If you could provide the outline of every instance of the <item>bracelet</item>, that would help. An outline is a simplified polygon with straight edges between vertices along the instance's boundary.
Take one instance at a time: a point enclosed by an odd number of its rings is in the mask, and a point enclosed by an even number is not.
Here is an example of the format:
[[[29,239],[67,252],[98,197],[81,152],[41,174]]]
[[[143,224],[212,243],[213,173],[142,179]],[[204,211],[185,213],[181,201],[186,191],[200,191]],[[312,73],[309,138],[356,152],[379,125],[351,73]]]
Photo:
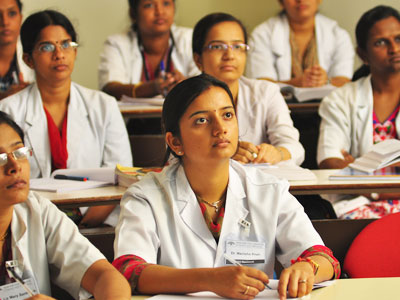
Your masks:
[[[319,264],[314,261],[309,257],[303,258],[299,257],[295,260],[291,260],[291,263],[292,265],[298,262],[309,262],[313,269],[313,271],[315,277],[319,269]]]
[[[371,193],[370,196],[371,199],[376,201],[379,200],[380,196],[379,193]]]
[[[132,98],[136,98],[136,89],[144,83],[142,82],[138,82],[140,83],[135,84],[132,89]]]

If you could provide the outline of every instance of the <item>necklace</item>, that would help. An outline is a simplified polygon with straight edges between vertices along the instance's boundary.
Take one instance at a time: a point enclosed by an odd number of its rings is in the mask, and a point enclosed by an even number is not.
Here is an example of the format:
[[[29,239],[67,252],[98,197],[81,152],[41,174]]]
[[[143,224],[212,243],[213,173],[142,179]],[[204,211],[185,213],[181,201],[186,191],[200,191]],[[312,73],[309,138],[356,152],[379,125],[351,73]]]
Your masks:
[[[220,209],[219,204],[225,200],[225,194],[226,196],[225,192],[220,199],[214,202],[210,203],[206,201],[196,194],[196,198],[199,199],[197,200],[209,206],[214,208],[216,213],[218,213],[219,209]]]

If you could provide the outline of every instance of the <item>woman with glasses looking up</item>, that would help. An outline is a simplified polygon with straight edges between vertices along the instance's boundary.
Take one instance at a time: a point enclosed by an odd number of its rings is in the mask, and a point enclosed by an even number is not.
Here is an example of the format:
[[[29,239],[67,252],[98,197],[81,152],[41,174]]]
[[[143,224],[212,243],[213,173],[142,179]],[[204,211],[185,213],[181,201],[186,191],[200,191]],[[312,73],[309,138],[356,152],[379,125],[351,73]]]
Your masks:
[[[0,100],[19,91],[26,87],[28,83],[34,81],[34,72],[22,61],[22,47],[19,41],[19,37],[22,20],[22,16],[21,12],[22,8],[22,4],[20,0],[1,0],[0,3]]]
[[[26,19],[21,29],[21,37],[24,53],[23,57],[26,64],[34,70],[36,75],[36,82],[21,92],[1,101],[0,110],[7,112],[19,124],[26,134],[25,144],[33,149],[34,154],[31,160],[31,178],[48,177],[55,169],[114,167],[118,163],[128,166],[132,165],[131,151],[126,128],[115,99],[101,92],[85,88],[71,81],[71,77],[77,53],[77,35],[70,21],[64,15],[55,11],[47,10],[33,14]],[[110,215],[115,208],[112,206],[90,208],[82,218],[77,211],[77,223],[83,226],[94,226],[105,221],[110,225],[115,225],[118,215],[116,210]]]
[[[195,26],[192,40],[193,56],[197,66],[204,73],[211,75],[227,84],[233,95],[239,126],[239,149],[233,158],[242,163],[270,163],[274,164],[278,162],[291,159],[299,166],[304,159],[304,150],[299,141],[299,133],[294,127],[286,104],[281,94],[278,86],[272,83],[245,78],[243,74],[246,64],[247,53],[249,49],[246,30],[240,21],[231,15],[223,13],[214,13],[204,17]]]
[[[14,272],[23,279],[35,279],[38,290],[36,296],[28,299],[50,299],[51,293],[50,280],[68,291],[75,299],[82,298],[86,299],[90,297],[87,292],[93,294],[96,299],[130,299],[130,289],[126,281],[106,260],[102,254],[81,235],[74,224],[47,199],[29,191],[30,168],[28,159],[32,154],[32,150],[24,145],[24,134],[21,128],[5,113],[0,111],[0,248],[0,286],[6,290],[14,290],[16,295],[19,291],[2,286],[15,281],[7,273],[5,265],[6,261],[14,261]]]

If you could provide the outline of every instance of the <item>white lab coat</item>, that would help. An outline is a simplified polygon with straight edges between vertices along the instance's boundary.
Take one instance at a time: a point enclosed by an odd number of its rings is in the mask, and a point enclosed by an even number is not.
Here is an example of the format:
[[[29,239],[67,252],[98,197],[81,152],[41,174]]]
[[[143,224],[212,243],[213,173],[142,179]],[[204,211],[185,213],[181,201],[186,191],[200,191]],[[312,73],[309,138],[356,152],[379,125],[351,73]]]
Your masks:
[[[98,249],[93,246],[87,239],[80,234],[78,229],[72,221],[54,205],[47,199],[45,199],[34,193],[30,192],[26,202],[15,205],[13,213],[11,225],[12,239],[12,250],[13,260],[18,260],[18,267],[17,271],[25,279],[34,276],[38,285],[40,293],[51,296],[50,280],[69,292],[76,300],[79,294],[82,298],[87,299],[90,294],[81,287],[81,281],[85,273],[90,266],[97,261],[105,258]]]
[[[340,151],[344,149],[355,158],[357,158],[368,152],[373,145],[373,93],[371,83],[371,76],[360,78],[358,81],[349,83],[342,87],[337,89],[323,99],[319,109],[319,114],[321,117],[321,121],[318,145],[317,162],[319,163],[328,158],[334,157],[344,159]],[[395,121],[397,133],[400,136],[400,118],[398,115]]]
[[[85,88],[75,83],[71,83],[70,95],[68,109],[67,134],[67,149],[68,153],[67,168],[89,168],[114,167],[118,163],[128,166],[132,166],[132,155],[127,130],[115,99],[105,93]],[[30,159],[31,178],[50,177],[51,173],[51,152],[48,134],[47,119],[43,107],[41,96],[36,82],[18,93],[6,98],[0,102],[0,110],[9,114],[23,130],[25,134],[25,145],[33,149],[33,155]],[[118,205],[103,223],[113,226],[117,223],[119,211]],[[86,208],[81,208],[82,213],[86,213]]]
[[[98,70],[99,82],[99,88],[103,89],[106,84],[110,82],[119,82],[123,84],[134,84],[140,82],[143,69],[143,62],[141,53],[139,47],[138,36],[135,31],[131,30],[126,33],[113,35],[109,36],[104,45],[103,51],[100,56],[100,62]],[[193,60],[192,53],[192,29],[172,25],[171,30],[174,39],[175,45],[171,54],[171,58],[175,68],[185,76],[190,77],[200,73]]]
[[[132,166],[132,156],[128,136],[124,122],[115,99],[105,93],[85,88],[75,83],[71,83],[70,96],[68,107],[67,136],[67,147],[68,153],[67,168],[87,168],[114,167],[118,163],[128,166]],[[46,177],[51,176],[51,153],[48,135],[47,121],[39,89],[35,83],[20,92],[0,101],[0,109],[10,115],[22,129],[25,134],[25,145],[32,148],[34,153],[30,160],[31,172],[31,178]]]
[[[304,149],[299,140],[299,132],[293,125],[287,105],[280,92],[279,86],[273,83],[262,80],[250,79],[243,76],[239,80],[239,88],[237,106],[236,108],[239,128],[239,136],[240,140],[251,142],[256,145],[263,143],[284,147],[289,151],[292,157],[292,161],[299,165],[303,162],[305,153]]]
[[[185,175],[184,169],[179,162],[175,162],[160,173],[151,173],[129,188],[122,198],[120,219],[116,231],[116,238],[114,244],[115,257],[130,254],[138,255],[148,262],[179,268],[217,267],[225,265],[223,256],[227,238],[265,242],[265,264],[250,265],[265,271],[272,279],[275,257],[286,267],[290,266],[290,260],[296,258],[305,250],[314,245],[324,245],[299,203],[288,191],[289,183],[262,172],[258,168],[245,167],[232,160],[229,172],[229,182],[226,199],[225,214],[218,245],[205,222],[195,195]],[[247,239],[244,229],[239,223],[242,218],[252,223]]]
[[[249,44],[251,48],[248,55],[247,64],[246,75],[252,78],[268,78],[279,81],[291,80],[292,65],[291,64],[291,49],[289,39],[290,29],[287,15],[283,14],[274,17],[257,26],[252,33]],[[320,66],[327,72],[329,78],[340,76],[351,78],[353,73],[354,55],[354,51],[349,33],[338,26],[337,22],[317,13],[315,17],[315,29],[318,57]]]

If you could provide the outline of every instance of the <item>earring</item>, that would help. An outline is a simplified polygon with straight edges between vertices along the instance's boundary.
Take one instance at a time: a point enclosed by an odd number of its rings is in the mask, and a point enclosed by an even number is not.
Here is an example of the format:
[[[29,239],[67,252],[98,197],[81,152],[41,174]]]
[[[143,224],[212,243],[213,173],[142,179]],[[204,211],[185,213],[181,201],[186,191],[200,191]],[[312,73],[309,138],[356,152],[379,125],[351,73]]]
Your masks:
[[[180,151],[179,150],[178,155],[183,155],[183,153],[184,152]]]

